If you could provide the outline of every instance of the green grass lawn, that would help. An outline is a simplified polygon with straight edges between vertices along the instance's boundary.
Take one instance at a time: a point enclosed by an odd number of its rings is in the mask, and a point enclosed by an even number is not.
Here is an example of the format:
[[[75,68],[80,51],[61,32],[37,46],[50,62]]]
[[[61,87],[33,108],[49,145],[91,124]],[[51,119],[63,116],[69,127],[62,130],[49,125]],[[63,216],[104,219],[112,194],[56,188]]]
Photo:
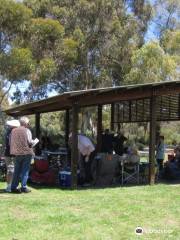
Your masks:
[[[180,240],[180,184],[170,185],[160,184],[153,186],[140,186],[132,187],[80,190],[74,191],[57,189],[43,188],[39,189],[31,188],[32,192],[28,194],[12,194],[0,193],[0,240],[64,240],[62,239],[73,240],[79,239],[86,240],[104,240],[155,239],[166,239]],[[135,228],[139,226],[145,231],[143,235],[139,236],[135,234]],[[0,189],[4,188],[4,183],[0,182]]]

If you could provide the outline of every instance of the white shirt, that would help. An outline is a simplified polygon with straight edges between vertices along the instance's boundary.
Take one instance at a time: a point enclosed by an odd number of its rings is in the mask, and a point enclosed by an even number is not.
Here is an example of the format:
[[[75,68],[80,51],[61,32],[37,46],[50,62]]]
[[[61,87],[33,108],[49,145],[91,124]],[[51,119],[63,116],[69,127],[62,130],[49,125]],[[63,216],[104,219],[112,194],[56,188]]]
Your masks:
[[[80,153],[84,156],[89,156],[91,153],[92,152],[96,149],[95,148],[91,141],[88,137],[82,135],[78,135],[78,148]]]
[[[32,134],[30,130],[30,129],[27,128],[27,133],[28,143],[33,146],[36,142],[36,141],[32,139]]]

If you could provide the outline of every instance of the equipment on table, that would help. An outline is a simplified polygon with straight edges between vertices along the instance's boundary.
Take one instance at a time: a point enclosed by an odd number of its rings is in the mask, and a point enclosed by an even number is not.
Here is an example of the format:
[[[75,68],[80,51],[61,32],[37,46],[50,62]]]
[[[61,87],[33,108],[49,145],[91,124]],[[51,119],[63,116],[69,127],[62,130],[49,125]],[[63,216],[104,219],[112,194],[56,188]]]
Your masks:
[[[49,151],[43,151],[43,156],[44,156],[48,159],[50,167],[53,168],[58,169],[62,169],[66,167],[67,167],[67,159],[68,153],[67,148],[61,148],[57,151],[53,151],[55,152]]]

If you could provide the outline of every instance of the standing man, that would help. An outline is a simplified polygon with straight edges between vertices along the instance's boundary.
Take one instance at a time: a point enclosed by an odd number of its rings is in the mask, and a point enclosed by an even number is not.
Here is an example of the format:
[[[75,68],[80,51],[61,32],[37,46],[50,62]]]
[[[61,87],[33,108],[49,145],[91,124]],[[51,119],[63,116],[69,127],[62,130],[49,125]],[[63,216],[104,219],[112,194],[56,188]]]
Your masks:
[[[32,157],[34,154],[32,147],[33,142],[31,133],[29,129],[28,130],[29,124],[29,119],[26,117],[21,117],[20,120],[20,127],[13,129],[11,134],[10,149],[11,154],[15,155],[15,166],[12,184],[11,187],[11,192],[14,193],[22,193],[20,192],[29,193],[30,191],[31,190],[27,188],[27,183],[30,165]],[[21,177],[21,189],[18,189],[19,181]]]
[[[105,129],[104,135],[103,133],[102,136],[102,141],[101,152],[112,154],[113,152],[113,137],[109,130],[110,129]]]
[[[159,172],[162,172],[163,168],[163,163],[165,155],[165,147],[164,140],[164,136],[160,136],[159,139],[157,146],[156,153],[156,160],[159,168]]]
[[[114,138],[114,149],[115,153],[121,156],[123,155],[124,151],[124,142],[128,140],[127,139],[122,133],[118,132],[116,136]]]
[[[6,127],[5,144],[5,150],[4,152],[6,167],[7,170],[6,177],[7,186],[5,190],[7,192],[11,192],[11,185],[13,176],[14,168],[14,158],[10,153],[10,144],[11,132],[13,128],[21,126],[19,121],[14,119],[15,120],[8,120],[6,123]]]

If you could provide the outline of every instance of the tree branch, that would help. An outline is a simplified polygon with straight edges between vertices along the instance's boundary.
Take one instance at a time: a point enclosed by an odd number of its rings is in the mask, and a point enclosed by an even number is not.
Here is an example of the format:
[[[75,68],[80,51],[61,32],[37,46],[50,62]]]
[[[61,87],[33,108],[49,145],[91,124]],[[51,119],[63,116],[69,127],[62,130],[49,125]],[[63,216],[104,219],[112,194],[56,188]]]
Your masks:
[[[6,95],[7,95],[11,88],[14,81],[12,80],[9,87],[8,88],[4,93],[3,95],[2,93],[2,97],[0,101],[0,105],[1,105]]]

